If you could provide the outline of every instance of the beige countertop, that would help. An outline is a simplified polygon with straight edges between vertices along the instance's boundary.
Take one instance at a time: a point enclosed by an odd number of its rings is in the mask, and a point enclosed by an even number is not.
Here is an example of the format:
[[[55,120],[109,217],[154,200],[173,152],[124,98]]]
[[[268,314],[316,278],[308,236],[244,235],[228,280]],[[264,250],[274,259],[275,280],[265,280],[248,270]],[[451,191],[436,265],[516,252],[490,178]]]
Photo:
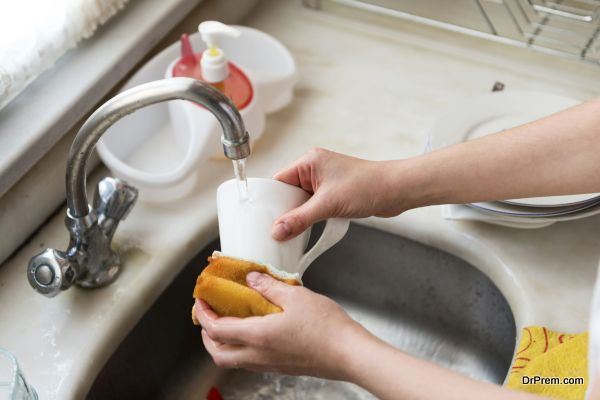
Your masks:
[[[430,125],[445,108],[469,96],[488,92],[495,81],[503,81],[509,89],[541,90],[585,100],[600,93],[600,68],[410,23],[356,18],[306,9],[297,1],[280,2],[273,0],[262,3],[243,23],[268,32],[287,45],[298,62],[300,79],[293,102],[288,108],[268,117],[266,133],[256,145],[248,162],[249,176],[268,176],[316,145],[367,159],[401,158],[423,153]],[[29,258],[45,247],[65,248],[68,238],[61,214],[55,216],[0,269],[0,345],[14,351],[27,377],[44,399],[82,398],[110,354],[190,258],[217,236],[215,190],[219,183],[233,176],[230,163],[225,161],[209,161],[193,193],[170,205],[139,202],[117,232],[116,243],[123,253],[124,271],[115,283],[98,291],[73,288],[50,300],[33,292],[24,273]],[[586,330],[589,304],[600,250],[600,216],[572,222],[563,222],[540,230],[520,230],[470,222],[453,222],[442,219],[440,207],[427,207],[390,219],[367,219],[364,223],[449,251],[481,269],[496,283],[511,305],[518,328],[539,323],[557,330],[576,332]]]

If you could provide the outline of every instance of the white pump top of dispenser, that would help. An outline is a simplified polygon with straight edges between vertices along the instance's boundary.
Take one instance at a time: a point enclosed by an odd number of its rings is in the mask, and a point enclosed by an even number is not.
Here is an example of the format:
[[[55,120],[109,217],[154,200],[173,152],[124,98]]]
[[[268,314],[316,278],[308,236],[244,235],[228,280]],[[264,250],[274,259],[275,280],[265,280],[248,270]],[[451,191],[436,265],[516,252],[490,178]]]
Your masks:
[[[203,79],[207,82],[212,83],[223,82],[229,75],[228,61],[225,57],[223,50],[218,47],[217,41],[220,35],[224,35],[232,37],[238,37],[241,33],[237,30],[222,23],[217,21],[206,21],[199,24],[198,29],[201,35],[202,40],[206,43],[207,49],[203,52],[201,60],[201,71]]]

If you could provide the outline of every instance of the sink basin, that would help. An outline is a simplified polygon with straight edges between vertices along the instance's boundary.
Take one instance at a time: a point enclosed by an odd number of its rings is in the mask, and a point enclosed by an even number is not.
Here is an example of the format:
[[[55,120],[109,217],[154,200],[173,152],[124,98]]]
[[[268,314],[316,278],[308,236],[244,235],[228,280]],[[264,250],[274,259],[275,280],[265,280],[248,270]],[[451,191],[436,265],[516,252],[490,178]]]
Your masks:
[[[312,265],[303,277],[305,285],[338,301],[351,315],[373,333],[402,350],[480,380],[501,383],[507,373],[515,346],[515,325],[512,313],[502,293],[483,273],[463,260],[437,249],[375,229],[352,224],[346,237]],[[191,324],[190,311],[193,301],[191,296],[196,278],[212,251],[219,248],[219,241],[210,244],[187,265],[124,340],[103,368],[88,394],[88,399],[126,398],[205,399],[210,387],[217,387],[225,399],[371,399],[372,395],[351,384],[308,377],[290,377],[274,374],[260,374],[237,370],[222,370],[216,367],[202,345],[199,328]]]

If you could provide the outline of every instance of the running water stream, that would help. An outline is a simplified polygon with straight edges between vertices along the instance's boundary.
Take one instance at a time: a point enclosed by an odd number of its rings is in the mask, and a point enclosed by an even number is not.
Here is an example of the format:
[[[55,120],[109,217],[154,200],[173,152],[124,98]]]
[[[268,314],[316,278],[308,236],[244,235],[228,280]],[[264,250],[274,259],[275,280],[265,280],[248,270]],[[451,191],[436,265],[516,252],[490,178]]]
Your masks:
[[[233,165],[234,169],[234,173],[238,189],[239,197],[241,201],[247,201],[249,198],[248,186],[246,172],[246,158],[236,160],[232,160]]]

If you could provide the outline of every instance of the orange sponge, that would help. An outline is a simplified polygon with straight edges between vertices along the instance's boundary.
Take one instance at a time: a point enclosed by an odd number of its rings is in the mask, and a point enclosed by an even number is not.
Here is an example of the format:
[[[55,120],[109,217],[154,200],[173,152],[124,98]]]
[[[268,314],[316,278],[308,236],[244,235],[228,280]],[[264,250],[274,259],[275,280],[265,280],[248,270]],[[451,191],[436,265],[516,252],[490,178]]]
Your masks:
[[[218,256],[214,256],[208,258],[209,265],[198,276],[192,297],[204,300],[221,317],[226,316],[241,317],[260,316],[283,311],[280,307],[270,302],[257,292],[249,287],[246,282],[246,275],[251,272],[265,273],[290,285],[297,285],[301,284],[295,279],[288,279],[278,276],[271,270],[264,265],[226,256]],[[197,326],[198,324],[192,307],[192,319]]]

